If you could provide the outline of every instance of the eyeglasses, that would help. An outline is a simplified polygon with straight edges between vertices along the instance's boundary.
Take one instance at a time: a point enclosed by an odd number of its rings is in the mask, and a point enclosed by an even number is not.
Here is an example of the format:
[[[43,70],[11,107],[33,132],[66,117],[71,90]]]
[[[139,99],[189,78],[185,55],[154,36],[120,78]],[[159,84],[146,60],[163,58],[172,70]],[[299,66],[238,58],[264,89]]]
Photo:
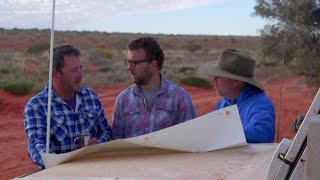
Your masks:
[[[125,64],[128,66],[128,65],[132,67],[133,68],[135,68],[137,64],[139,64],[144,62],[148,62],[150,61],[145,59],[143,60],[132,60],[124,59]]]

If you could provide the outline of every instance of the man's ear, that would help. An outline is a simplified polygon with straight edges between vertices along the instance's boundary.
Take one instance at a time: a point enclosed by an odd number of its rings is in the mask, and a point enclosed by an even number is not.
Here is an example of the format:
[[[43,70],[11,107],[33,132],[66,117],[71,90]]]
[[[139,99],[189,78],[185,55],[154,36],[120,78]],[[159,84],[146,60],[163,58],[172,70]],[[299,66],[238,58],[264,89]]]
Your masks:
[[[151,63],[152,67],[157,68],[158,68],[158,64],[157,59],[156,61],[155,59],[151,61]]]
[[[235,87],[237,87],[241,89],[245,86],[245,83],[239,80],[235,80]]]
[[[61,72],[60,72],[55,68],[53,68],[52,71],[52,77],[55,79],[59,79],[57,78],[61,77]]]

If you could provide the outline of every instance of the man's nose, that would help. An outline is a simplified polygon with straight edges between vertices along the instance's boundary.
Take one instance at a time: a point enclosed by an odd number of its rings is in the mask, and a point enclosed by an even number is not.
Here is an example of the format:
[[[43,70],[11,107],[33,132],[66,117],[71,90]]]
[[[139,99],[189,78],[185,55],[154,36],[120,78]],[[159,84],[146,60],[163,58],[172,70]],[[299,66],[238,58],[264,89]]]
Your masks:
[[[127,70],[133,70],[134,68],[134,64],[132,63],[128,63],[127,66]]]
[[[80,69],[78,73],[78,76],[83,77],[84,75],[84,73],[82,69]]]

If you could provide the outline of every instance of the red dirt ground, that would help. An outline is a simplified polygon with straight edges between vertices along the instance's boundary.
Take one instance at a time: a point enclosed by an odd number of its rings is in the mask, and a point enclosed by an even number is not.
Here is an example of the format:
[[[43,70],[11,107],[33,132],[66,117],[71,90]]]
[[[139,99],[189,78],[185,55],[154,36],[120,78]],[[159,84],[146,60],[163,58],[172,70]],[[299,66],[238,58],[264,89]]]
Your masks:
[[[1,131],[0,138],[0,165],[0,179],[8,179],[16,177],[37,169],[31,162],[27,154],[26,147],[26,140],[23,128],[23,117],[22,119],[23,108],[25,104],[32,95],[22,96],[17,96],[4,92],[0,92],[0,127]],[[285,138],[291,138],[295,135],[290,130],[290,123],[296,118],[298,114],[306,114],[307,111],[316,93],[315,91],[302,84],[299,78],[295,77],[292,77],[284,80],[283,84],[282,97],[279,139]],[[200,116],[213,110],[214,107],[219,98],[212,89],[204,89],[180,85],[183,86],[190,95],[197,110]],[[115,99],[119,92],[128,86],[128,84],[120,84],[113,87],[100,88],[97,92],[104,106],[109,121],[111,120],[111,116]],[[279,121],[278,117],[280,93],[280,81],[278,82],[268,83],[267,79],[262,81],[267,93],[271,98],[275,106],[277,121]]]

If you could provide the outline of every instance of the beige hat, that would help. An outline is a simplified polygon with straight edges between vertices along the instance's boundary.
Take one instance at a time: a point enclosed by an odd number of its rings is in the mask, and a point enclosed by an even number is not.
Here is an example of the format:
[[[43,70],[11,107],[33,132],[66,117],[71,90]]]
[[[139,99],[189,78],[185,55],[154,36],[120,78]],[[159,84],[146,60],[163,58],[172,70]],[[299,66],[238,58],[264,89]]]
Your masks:
[[[237,50],[231,49],[224,49],[220,55],[217,61],[210,61],[200,65],[199,70],[200,73],[205,74],[209,76],[213,76],[224,77],[228,78],[242,81],[250,84],[262,90],[264,90],[263,86],[254,78],[255,61],[248,55],[241,52]]]

